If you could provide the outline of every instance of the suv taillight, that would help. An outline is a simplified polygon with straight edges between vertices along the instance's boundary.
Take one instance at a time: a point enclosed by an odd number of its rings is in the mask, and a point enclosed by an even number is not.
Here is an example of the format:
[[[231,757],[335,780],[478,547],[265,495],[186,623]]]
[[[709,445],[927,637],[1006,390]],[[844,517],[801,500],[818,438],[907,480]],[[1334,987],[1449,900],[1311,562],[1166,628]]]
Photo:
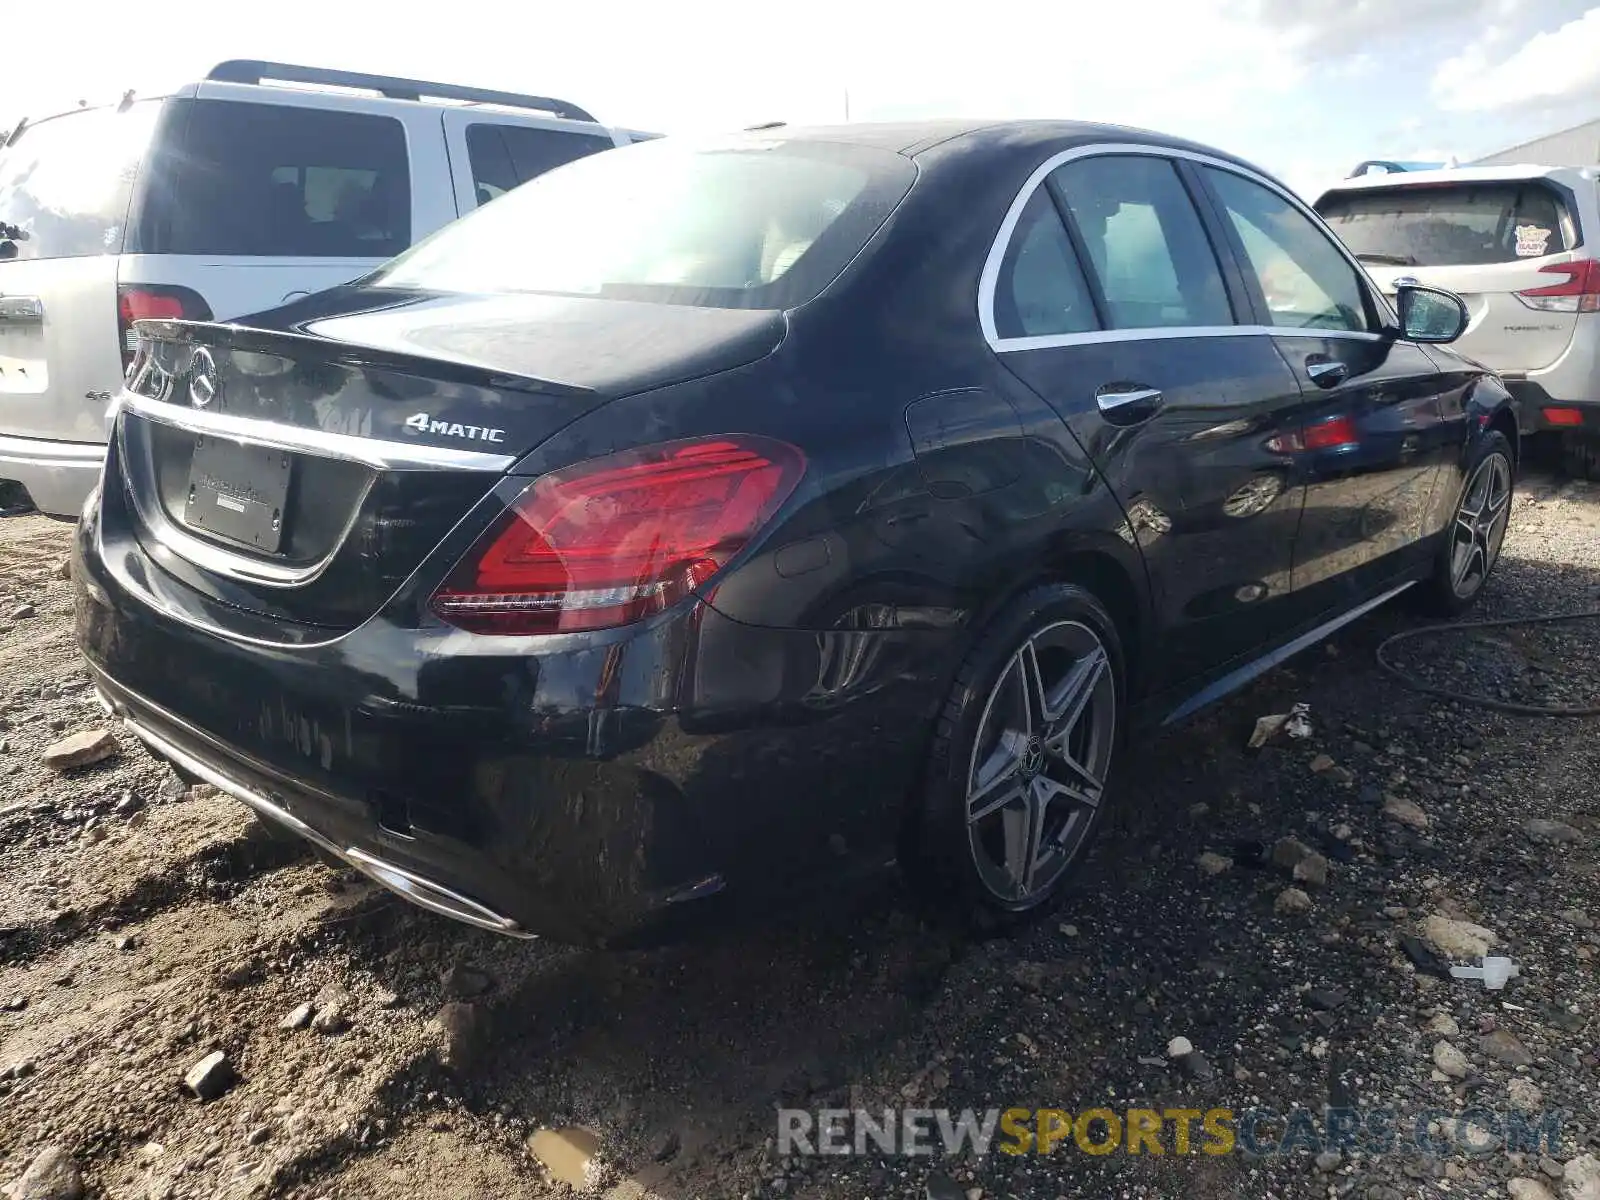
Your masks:
[[[1515,293],[1526,306],[1540,311],[1590,313],[1600,312],[1600,260],[1583,259],[1565,263],[1548,265],[1540,268],[1541,274],[1559,274],[1568,277],[1560,282]]]
[[[529,486],[458,564],[430,601],[433,612],[451,625],[482,634],[533,634],[598,629],[626,624],[665,610],[705,583],[758,532],[794,490],[804,471],[803,455],[787,444],[753,436],[731,436],[660,444],[592,460],[542,476]]]
[[[204,299],[191,289],[168,285],[118,285],[119,337],[125,369],[132,363],[137,347],[137,333],[133,327],[135,321],[146,319],[210,320],[213,314]]]

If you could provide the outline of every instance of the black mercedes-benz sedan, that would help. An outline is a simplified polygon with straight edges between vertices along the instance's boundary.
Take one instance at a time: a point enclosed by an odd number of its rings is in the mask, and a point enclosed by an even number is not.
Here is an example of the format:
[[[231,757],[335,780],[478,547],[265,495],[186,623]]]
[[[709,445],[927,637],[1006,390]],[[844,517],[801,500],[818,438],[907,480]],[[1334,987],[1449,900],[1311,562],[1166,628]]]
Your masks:
[[[725,908],[738,911],[900,859],[920,883],[971,908],[1023,913],[1056,896],[1109,808],[1123,751],[1407,588],[1448,613],[1478,596],[1502,546],[1517,458],[1516,418],[1500,380],[1446,348],[1470,319],[1456,296],[1402,282],[1392,305],[1308,208],[1272,177],[1222,152],[1150,133],[1074,123],[924,124],[759,130],[712,140],[658,140],[565,165],[488,204],[365,278],[238,325],[143,321],[100,485],[76,533],[77,633],[105,703],[158,754],[426,907],[504,933],[611,945]]]

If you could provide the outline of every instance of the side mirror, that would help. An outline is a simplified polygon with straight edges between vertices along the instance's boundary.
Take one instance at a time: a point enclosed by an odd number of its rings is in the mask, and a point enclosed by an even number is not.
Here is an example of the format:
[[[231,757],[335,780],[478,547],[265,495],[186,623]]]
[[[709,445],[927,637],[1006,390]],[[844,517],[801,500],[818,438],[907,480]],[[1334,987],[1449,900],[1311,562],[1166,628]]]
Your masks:
[[[1458,339],[1466,329],[1469,319],[1465,304],[1460,297],[1450,291],[1402,281],[1397,288],[1397,305],[1401,335],[1408,340],[1429,343],[1449,343]]]

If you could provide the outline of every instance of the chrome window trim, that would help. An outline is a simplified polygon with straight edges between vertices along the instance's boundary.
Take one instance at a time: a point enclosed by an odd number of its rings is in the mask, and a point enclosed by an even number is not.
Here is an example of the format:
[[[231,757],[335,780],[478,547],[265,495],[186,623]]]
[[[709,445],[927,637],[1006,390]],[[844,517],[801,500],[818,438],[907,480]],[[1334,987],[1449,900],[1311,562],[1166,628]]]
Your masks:
[[[517,461],[515,456],[368,438],[189,408],[124,391],[118,399],[120,407],[147,419],[194,434],[219,437],[253,445],[357,463],[379,471],[429,470],[443,469],[501,474]]]
[[[1107,342],[1183,337],[1256,336],[1260,335],[1372,339],[1384,336],[1376,330],[1326,330],[1251,324],[1220,326],[1168,326],[1001,338],[997,331],[994,318],[994,297],[1001,265],[1023,210],[1047,176],[1066,163],[1089,157],[1125,155],[1185,160],[1238,175],[1273,192],[1311,220],[1343,256],[1381,314],[1394,317],[1385,299],[1372,285],[1363,267],[1337,238],[1327,234],[1313,209],[1271,178],[1233,162],[1181,148],[1133,143],[1096,143],[1063,150],[1047,158],[1031,174],[1013,200],[992,243],[980,277],[977,299],[979,325],[986,343],[997,353],[1066,347]]]

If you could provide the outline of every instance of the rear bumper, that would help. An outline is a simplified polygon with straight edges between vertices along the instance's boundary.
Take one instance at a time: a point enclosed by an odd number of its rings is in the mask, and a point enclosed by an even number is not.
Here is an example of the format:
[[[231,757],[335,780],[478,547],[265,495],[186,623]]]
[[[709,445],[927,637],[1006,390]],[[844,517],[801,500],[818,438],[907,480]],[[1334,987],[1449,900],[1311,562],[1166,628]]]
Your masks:
[[[49,515],[77,517],[100,475],[106,453],[105,444],[58,442],[41,439],[0,436],[0,479],[14,480],[22,484],[36,508]]]
[[[1502,378],[1516,405],[1519,428],[1524,435],[1547,431],[1570,431],[1581,430],[1595,433],[1600,432],[1600,397],[1576,400],[1553,397],[1541,382],[1528,378]],[[1577,413],[1579,418],[1576,423],[1551,421],[1545,409],[1557,409]]]
[[[809,632],[744,626],[697,602],[621,632],[501,641],[438,628],[405,630],[380,617],[333,640],[314,645],[257,645],[212,632],[172,606],[173,583],[130,541],[103,541],[97,512],[88,513],[75,538],[78,640],[105,699],[153,749],[427,908],[498,932],[613,944],[723,907],[742,908],[832,873],[888,860],[932,727],[932,713],[954,671],[959,631]]]

